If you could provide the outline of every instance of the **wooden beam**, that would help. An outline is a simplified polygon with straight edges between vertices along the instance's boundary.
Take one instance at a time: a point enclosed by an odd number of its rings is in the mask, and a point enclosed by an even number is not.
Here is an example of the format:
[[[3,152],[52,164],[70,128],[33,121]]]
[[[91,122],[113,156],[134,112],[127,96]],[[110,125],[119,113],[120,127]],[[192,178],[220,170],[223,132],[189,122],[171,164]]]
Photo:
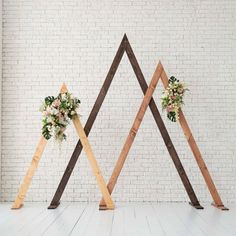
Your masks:
[[[44,150],[47,143],[47,140],[42,136],[41,136],[35,152],[33,156],[32,160],[27,172],[19,189],[18,193],[12,206],[12,209],[18,209],[22,207],[23,206],[23,202],[26,195],[28,189],[31,183],[33,177],[36,171],[40,160]],[[66,88],[65,84],[63,84],[60,90],[60,94],[61,93],[65,92]]]
[[[88,136],[96,119],[98,113],[106,96],[107,93],[115,74],[122,58],[125,50],[126,38],[126,36],[124,36],[120,44],[112,63],[105,80],[100,91],[93,107],[88,118],[84,128],[86,135]],[[53,209],[57,208],[60,203],[60,200],[63,193],[71,175],[78,159],[83,148],[80,140],[79,139],[66,168],[58,186],[51,202],[48,208],[49,209]]]
[[[197,209],[203,209],[198,200],[193,189],[185,171],[183,167],[179,157],[172,142],[164,123],[159,112],[159,111],[153,98],[150,101],[149,106],[154,118],[165,144],[168,151],[177,170],[182,182],[189,197],[191,202],[191,205],[195,207]],[[141,70],[131,46],[128,40],[127,39],[126,48],[126,52],[127,54],[135,74],[137,78],[143,92],[145,94],[148,87],[147,83]]]
[[[18,193],[12,206],[12,209],[18,209],[22,207],[23,206],[23,202],[26,195],[28,189],[31,183],[33,177],[35,173],[39,163],[41,157],[47,143],[47,140],[42,136],[41,136],[35,152],[32,159],[31,163],[28,169],[26,174],[20,187]]]
[[[101,172],[94,155],[89,142],[86,135],[79,118],[78,115],[75,115],[72,120],[78,135],[80,139],[91,166],[99,187],[102,193],[102,195],[108,207],[108,209],[114,209],[114,204],[106,186],[106,184],[101,173]],[[27,191],[29,187],[40,160],[41,157],[47,143],[47,140],[42,136],[37,147],[30,166],[25,176],[21,185],[15,201],[12,206],[12,209],[18,209],[23,205],[23,201],[25,197]],[[68,92],[67,88],[65,84],[63,84],[61,88],[60,93],[64,93]]]
[[[102,195],[108,207],[108,209],[114,209],[114,204],[106,186],[105,180],[104,179],[101,173],[100,169],[98,165],[95,157],[90,144],[87,137],[85,132],[81,123],[78,115],[74,115],[72,119],[74,125],[79,138],[82,144],[84,150],[86,154],[93,172],[97,181],[99,187],[102,193]],[[64,83],[61,90],[61,92],[65,93],[69,91]]]
[[[124,36],[118,50],[110,68],[102,87],[87,121],[84,129],[87,136],[88,136],[94,122],[100,109],[118,67],[125,50],[133,69],[143,93],[145,95],[148,86],[143,75],[133,51],[126,35]],[[172,142],[162,119],[155,103],[152,98],[149,105],[155,121],[159,129],[169,153],[179,174],[182,181],[193,206],[198,209],[204,208],[200,205],[189,180],[186,174],[176,151]],[[68,164],[54,196],[48,209],[53,209],[57,208],[60,203],[60,200],[63,193],[73,170],[80,154],[82,149],[81,141],[79,140],[76,146]]]
[[[206,183],[214,202],[213,205],[218,208],[222,210],[229,210],[224,205],[221,199],[209,172],[205,162],[203,158],[196,142],[192,134],[190,127],[189,127],[186,119],[182,110],[180,108],[179,115],[179,122],[186,138],[194,156],[200,170]],[[168,85],[168,77],[166,73],[164,69],[161,75],[161,79],[165,89]]]
[[[97,181],[99,187],[101,191],[105,202],[108,207],[108,209],[114,209],[114,204],[112,200],[109,192],[106,186],[106,184],[96,160],[92,150],[89,142],[83,128],[79,118],[78,116],[74,116],[73,118],[73,122],[76,129],[78,135],[80,139],[83,146],[83,148],[87,156],[92,169]]]
[[[95,157],[90,144],[87,137],[85,132],[81,123],[78,115],[74,115],[72,120],[79,138],[82,144],[84,150],[86,154],[93,172],[97,181],[99,187],[102,193],[103,198],[106,203],[106,204],[108,207],[108,209],[114,209],[114,204],[111,197],[106,185],[105,181],[101,173],[100,169],[98,165]],[[65,84],[63,84],[61,91],[64,93],[68,92],[68,90]]]
[[[162,67],[160,63],[159,63],[155,71],[149,86],[141,104],[139,109],[132,126],[130,130],[124,145],[120,154],[117,162],[113,170],[112,174],[108,183],[107,188],[111,194],[113,190],[120,174],[124,164],[134,140],[142,121],[149,104],[150,101],[155,90],[162,71]],[[99,209],[102,210],[107,209],[107,206],[103,198],[100,202]]]
[[[144,115],[151,100],[155,89],[161,74],[163,70],[163,67],[160,62],[159,63],[154,73],[153,77],[149,86],[147,89],[144,97],[134,121],[121,152],[112,174],[110,178],[109,182],[107,186],[110,193],[112,193],[113,190],[122,169],[127,156],[135,137],[139,127],[143,119]],[[182,181],[190,198],[191,202],[192,205],[198,209],[202,209],[202,208],[198,202],[199,201],[195,199],[196,197],[187,176],[183,167],[176,153],[176,157],[171,151],[171,156],[177,170],[180,175]],[[100,202],[99,209],[101,210],[105,210],[108,208],[107,207],[103,199]],[[169,150],[169,146],[167,146],[168,151]],[[166,141],[166,136],[165,139]]]

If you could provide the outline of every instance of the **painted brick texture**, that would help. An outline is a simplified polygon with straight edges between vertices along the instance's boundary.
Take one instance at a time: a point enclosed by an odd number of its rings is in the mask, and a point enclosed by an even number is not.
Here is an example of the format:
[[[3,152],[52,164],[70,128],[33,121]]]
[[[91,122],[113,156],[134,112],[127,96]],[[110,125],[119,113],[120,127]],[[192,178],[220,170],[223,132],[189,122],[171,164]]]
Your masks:
[[[207,0],[203,1],[163,1],[146,1],[136,0],[110,1],[44,0],[40,1],[28,0],[3,0],[3,70],[2,93],[2,148],[1,171],[1,201],[13,201],[20,183],[30,162],[39,138],[41,125],[40,121],[41,115],[38,109],[44,96],[57,94],[62,83],[66,83],[70,91],[81,99],[81,120],[85,123],[101,87],[123,35],[127,34],[148,83],[160,59],[169,76],[174,75],[187,84],[190,90],[186,96],[184,111],[187,119],[221,196],[224,201],[233,202],[236,198],[236,125],[235,121],[236,115],[235,94],[236,84],[236,21],[235,17],[236,1]],[[186,194],[149,109],[148,109],[136,138],[114,192],[113,197],[116,201],[184,201],[189,200]],[[106,180],[108,180],[143,97],[142,93],[128,60],[125,54],[89,137],[93,149]],[[61,151],[53,141],[49,141],[27,196],[26,201],[50,201],[77,142],[76,133],[72,125],[67,130],[68,140],[62,144]],[[98,189],[86,156],[82,153],[61,201],[98,201],[101,195]],[[172,139],[200,201],[212,201],[208,191],[179,125],[171,123],[162,115]],[[159,84],[154,97],[161,111],[160,98],[163,87]]]

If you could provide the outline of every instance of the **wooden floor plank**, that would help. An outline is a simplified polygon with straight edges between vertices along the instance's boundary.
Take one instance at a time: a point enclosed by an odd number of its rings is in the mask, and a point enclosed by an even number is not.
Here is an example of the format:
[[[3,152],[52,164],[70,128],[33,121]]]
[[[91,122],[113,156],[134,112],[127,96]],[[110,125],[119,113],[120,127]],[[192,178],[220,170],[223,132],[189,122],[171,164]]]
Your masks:
[[[19,210],[10,210],[11,204],[0,204],[0,235],[3,236],[13,235],[22,236],[32,235],[36,236],[40,235],[61,236],[74,235],[79,236],[83,235],[88,236],[135,236],[150,236],[148,235],[157,236],[161,235],[172,236],[180,235],[183,236],[200,236],[204,235],[211,236],[236,236],[236,226],[235,222],[236,216],[236,205],[230,205],[230,211],[222,211],[206,204],[205,209],[200,211],[184,203],[117,203],[115,211],[99,211],[96,203],[89,204],[83,203],[74,203],[69,205],[64,204],[54,210],[47,210],[45,204],[28,204],[23,208]]]
[[[100,211],[101,215],[100,213],[99,229],[99,230],[101,233],[101,235],[108,236],[110,236],[112,231],[113,220],[114,216],[114,211],[112,210],[113,211],[109,210],[111,211]]]
[[[113,220],[114,216],[114,210],[110,210],[108,211],[99,211],[99,217],[98,228],[100,235],[106,236],[110,236],[112,231]]]
[[[26,224],[19,230],[18,235],[39,235],[43,233],[45,229],[49,226],[51,222],[53,222],[55,218],[62,214],[65,209],[68,205],[69,204],[64,204],[54,211],[48,210],[46,205],[42,208],[44,209],[42,213],[35,218],[31,220],[30,224]],[[35,231],[36,227],[38,229],[36,233]]]
[[[53,222],[57,220],[58,216],[59,218],[62,213],[63,215],[64,210],[69,206],[65,204],[65,207],[63,203],[63,206],[61,206],[55,211],[53,211],[47,210],[50,211],[44,218],[40,220],[36,226],[28,231],[28,233],[26,235],[32,236],[31,235],[37,236],[42,235],[51,224],[53,224]],[[36,229],[38,230],[35,230]]]
[[[10,218],[11,218],[11,214],[12,216],[11,212],[13,212],[9,210],[11,206],[10,207],[9,203],[5,204],[7,203],[1,203],[0,206],[0,228],[1,226],[1,225],[5,224],[6,221]]]
[[[48,236],[54,236],[52,235],[58,236],[62,236],[69,235],[72,230],[83,213],[87,205],[88,204],[81,203],[83,204],[75,204],[69,205],[57,219],[43,232],[43,235]]]
[[[204,211],[201,215],[204,217],[209,217],[217,215],[218,221],[218,222],[224,226],[229,227],[227,226],[235,228],[236,231],[236,209],[232,207],[229,211],[221,211],[214,207],[208,206],[208,207],[207,211]]]
[[[9,203],[0,203],[0,219],[4,217],[10,212],[9,209]]]
[[[124,222],[124,235],[127,236],[136,236],[138,232],[137,233],[136,222],[135,208],[134,204],[130,204],[130,203],[128,204],[124,204],[123,208]]]
[[[198,223],[200,219],[201,220],[196,212],[196,209],[190,206],[186,207],[186,203],[171,203],[166,206],[166,210],[174,213],[186,227],[194,236],[201,236],[206,235],[206,233],[201,227],[200,228]]]
[[[235,236],[236,234],[236,218],[230,217],[229,219],[228,216],[229,211],[222,211],[218,209],[211,206],[207,206],[205,210],[206,211],[202,211],[198,212],[197,213],[207,225],[209,229],[208,230],[207,232],[210,236],[210,234],[214,233],[214,235],[220,235]]]
[[[114,212],[113,210],[103,211],[99,211],[98,208],[95,208],[95,210],[92,215],[83,235],[89,236],[96,235],[104,235],[102,236],[110,235],[111,233],[112,221]]]
[[[17,233],[25,224],[29,224],[31,220],[38,216],[39,215],[43,212],[43,208],[42,205],[32,205],[30,204],[29,206],[25,206],[25,207],[19,210],[11,210],[10,207],[11,207],[9,204],[9,216],[5,222],[0,226],[0,234],[3,235],[13,235]]]
[[[163,203],[159,204],[152,204],[153,207],[159,220],[160,224],[164,231],[164,234],[167,236],[181,236],[185,235],[192,236],[193,234],[184,224],[181,220],[178,215],[173,214],[173,211],[170,211],[170,209],[168,209],[168,204],[166,203]]]
[[[97,203],[92,203],[94,204],[89,204],[85,209],[82,215],[79,220],[71,231],[70,234],[72,236],[80,236],[84,235],[85,232],[88,227],[88,226],[95,211],[99,210],[98,209]]]
[[[161,226],[159,218],[156,216],[156,212],[155,211],[150,203],[143,203],[138,207],[141,208],[139,212],[137,211],[136,210],[136,215],[142,214],[141,215],[145,216],[151,235],[155,236],[156,235],[160,236],[165,235],[162,226]]]
[[[123,209],[122,204],[116,204],[116,207],[114,211],[114,215],[113,219],[112,226],[111,236],[117,236],[124,235],[124,213]]]
[[[89,236],[92,235],[97,235],[95,234],[100,231],[96,231],[98,230],[99,212],[98,210],[95,210],[92,215],[88,223],[83,235]]]
[[[184,219],[185,225],[191,230],[195,232],[195,234],[197,233],[196,228],[199,228],[203,233],[203,235],[216,235],[222,236],[226,234],[228,230],[223,229],[220,225],[217,224],[217,221],[211,222],[210,223],[209,219],[204,220],[204,218],[200,216],[203,212],[208,211],[213,207],[209,207],[207,206],[203,211],[199,211],[191,207],[187,208],[182,204],[177,203],[173,205],[173,209],[180,217],[180,218]],[[217,208],[215,214],[217,215],[223,212],[218,209]]]
[[[148,221],[148,217],[150,220],[150,215],[149,217],[150,212],[147,211],[148,207],[146,204],[135,204],[134,208],[135,212],[136,226],[137,231],[137,235],[141,235],[139,236],[146,235],[152,235],[152,233],[150,225],[150,221]],[[157,220],[156,222],[157,226],[159,222]]]

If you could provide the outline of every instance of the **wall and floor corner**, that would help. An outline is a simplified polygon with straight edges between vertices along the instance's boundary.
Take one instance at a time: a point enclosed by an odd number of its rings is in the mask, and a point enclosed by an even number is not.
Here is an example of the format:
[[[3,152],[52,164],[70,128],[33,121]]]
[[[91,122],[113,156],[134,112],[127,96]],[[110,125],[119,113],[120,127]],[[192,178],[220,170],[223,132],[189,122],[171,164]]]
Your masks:
[[[205,160],[224,202],[234,202],[236,198],[236,146],[235,124],[236,111],[234,103],[236,84],[234,76],[236,72],[236,41],[235,20],[236,1],[192,1],[188,3],[184,0],[176,1],[104,1],[60,1],[3,0],[3,75],[2,79],[1,176],[1,201],[12,201],[28,166],[40,135],[40,114],[38,110],[43,98],[48,95],[56,95],[62,82],[66,82],[70,91],[81,99],[81,120],[85,123],[124,33],[126,32],[148,83],[160,58],[169,75],[174,75],[182,81],[186,82],[190,90],[185,99],[184,112]],[[144,119],[113,195],[116,201],[183,201],[188,199],[149,110]],[[122,61],[90,135],[91,144],[106,180],[110,175],[143,96],[126,55]],[[53,141],[49,142],[27,196],[27,201],[50,201],[71,155],[77,140],[76,134],[71,124],[68,130],[68,140],[61,146],[61,151]],[[84,152],[79,159],[62,199],[64,201],[99,201],[100,195],[86,159]],[[162,115],[177,150],[197,194],[202,202],[212,201],[179,125],[171,123]],[[161,85],[153,95],[160,108]]]

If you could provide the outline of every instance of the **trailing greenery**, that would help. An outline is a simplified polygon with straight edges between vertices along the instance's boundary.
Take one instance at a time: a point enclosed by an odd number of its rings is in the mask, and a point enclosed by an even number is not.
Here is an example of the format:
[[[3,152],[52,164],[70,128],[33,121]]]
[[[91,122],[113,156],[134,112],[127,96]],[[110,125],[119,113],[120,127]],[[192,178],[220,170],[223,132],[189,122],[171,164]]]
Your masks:
[[[177,79],[173,76],[171,76],[169,80],[168,86],[163,93],[163,95],[161,99],[162,101],[162,107],[163,111],[165,108],[167,112],[167,116],[172,122],[176,122],[179,118],[179,110],[182,106],[184,104],[183,99],[185,92],[188,90],[183,83],[180,83],[178,79]]]
[[[56,140],[60,142],[61,142],[66,139],[66,135],[64,132],[67,126],[70,122],[74,115],[77,115],[77,110],[79,106],[80,102],[80,100],[71,94],[67,92],[65,93],[60,93],[57,97],[51,96],[47,96],[44,100],[42,105],[39,110],[43,113],[42,124],[42,134],[48,141],[52,136]]]

